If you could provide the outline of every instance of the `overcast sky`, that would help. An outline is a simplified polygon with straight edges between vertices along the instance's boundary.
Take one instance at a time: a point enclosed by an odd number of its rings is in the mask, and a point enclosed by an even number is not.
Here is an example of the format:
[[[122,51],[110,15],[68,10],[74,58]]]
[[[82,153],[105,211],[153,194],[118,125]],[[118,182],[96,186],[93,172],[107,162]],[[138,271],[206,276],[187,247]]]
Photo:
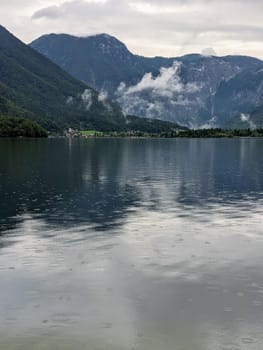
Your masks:
[[[1,0],[0,7],[0,22],[24,42],[30,42],[41,35],[48,33],[68,33],[83,36],[98,33],[107,33],[115,36],[126,43],[129,49],[135,53],[151,56],[159,55],[166,56],[177,56],[194,52],[215,52],[219,55],[232,54],[244,54],[263,58],[263,0],[112,0],[6,0]]]

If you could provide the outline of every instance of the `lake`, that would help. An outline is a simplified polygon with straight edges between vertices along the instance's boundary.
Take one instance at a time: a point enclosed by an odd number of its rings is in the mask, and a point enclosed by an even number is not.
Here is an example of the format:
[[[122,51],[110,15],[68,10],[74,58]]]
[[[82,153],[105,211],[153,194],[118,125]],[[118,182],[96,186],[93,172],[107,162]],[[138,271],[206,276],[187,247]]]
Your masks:
[[[263,139],[102,139],[74,140],[58,139],[36,140],[2,140],[0,147],[0,350],[7,350],[237,350],[260,350],[263,346],[263,145]]]

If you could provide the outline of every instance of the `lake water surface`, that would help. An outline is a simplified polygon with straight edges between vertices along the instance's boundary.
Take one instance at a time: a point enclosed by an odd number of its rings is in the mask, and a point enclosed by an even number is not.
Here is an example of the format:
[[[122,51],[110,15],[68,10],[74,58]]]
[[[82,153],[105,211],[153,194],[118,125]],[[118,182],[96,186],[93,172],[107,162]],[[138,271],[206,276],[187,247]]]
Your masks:
[[[0,350],[216,350],[262,350],[263,345],[263,139],[212,140],[172,139],[149,140],[111,139],[65,140],[48,139],[44,140],[0,140]]]

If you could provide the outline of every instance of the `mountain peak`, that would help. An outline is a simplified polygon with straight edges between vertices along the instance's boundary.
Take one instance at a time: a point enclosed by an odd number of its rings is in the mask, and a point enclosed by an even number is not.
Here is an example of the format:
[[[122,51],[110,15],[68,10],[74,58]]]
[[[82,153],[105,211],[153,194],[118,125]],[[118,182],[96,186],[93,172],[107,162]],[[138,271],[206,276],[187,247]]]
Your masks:
[[[105,33],[99,33],[101,34],[96,34],[85,37],[79,37],[80,40],[83,39],[87,41],[90,41],[105,53],[111,53],[112,50],[117,51],[129,52],[129,51],[125,44],[119,40],[115,37]]]
[[[86,38],[92,38],[92,37],[105,39],[110,40],[120,41],[115,37],[106,33],[96,33],[98,34],[93,34],[85,36],[83,37]],[[82,37],[81,35],[80,38]]]
[[[59,56],[66,57],[70,56],[70,52],[76,57],[86,62],[87,58],[90,54],[94,57],[104,57],[105,60],[115,61],[121,59],[125,64],[127,57],[131,57],[132,53],[128,49],[125,44],[116,38],[106,33],[97,34],[86,36],[77,36],[65,34],[50,34],[42,36],[31,43],[31,47],[41,52],[48,57],[53,56],[50,58],[58,64],[61,62],[56,62],[56,57]],[[64,69],[71,62],[64,61],[62,65]],[[79,79],[83,80],[80,75]]]

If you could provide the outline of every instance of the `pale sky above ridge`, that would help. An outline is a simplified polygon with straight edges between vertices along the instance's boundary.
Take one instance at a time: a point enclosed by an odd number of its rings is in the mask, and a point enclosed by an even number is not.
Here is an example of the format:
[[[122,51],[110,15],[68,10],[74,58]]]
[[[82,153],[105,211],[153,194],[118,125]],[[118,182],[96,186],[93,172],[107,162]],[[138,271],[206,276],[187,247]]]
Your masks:
[[[9,0],[0,2],[0,23],[27,44],[41,35],[51,33],[65,33],[84,36],[99,33],[107,33],[116,37],[125,43],[132,52],[148,56],[178,56],[189,53],[214,52],[219,55],[238,54],[254,56],[263,59],[263,0],[144,0],[34,0]]]

